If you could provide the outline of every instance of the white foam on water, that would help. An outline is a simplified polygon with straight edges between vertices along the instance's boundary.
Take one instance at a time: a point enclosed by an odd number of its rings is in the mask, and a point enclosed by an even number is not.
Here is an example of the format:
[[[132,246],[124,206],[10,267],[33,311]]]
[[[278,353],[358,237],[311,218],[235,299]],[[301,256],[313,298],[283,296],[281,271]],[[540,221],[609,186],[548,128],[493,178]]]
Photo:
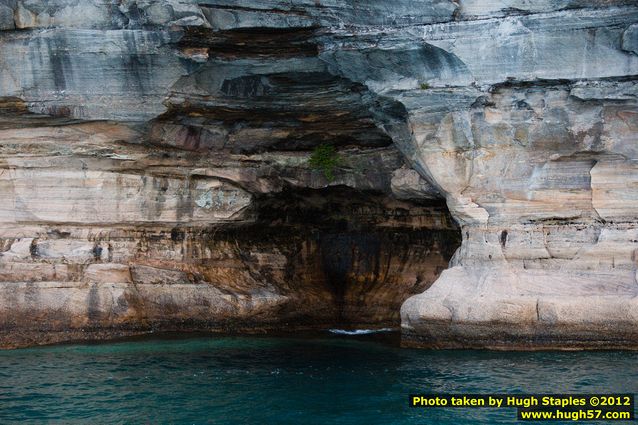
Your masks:
[[[354,330],[334,329],[329,329],[329,332],[336,334],[343,335],[363,335],[376,333],[387,332],[391,332],[396,329],[390,328],[382,328],[380,329],[358,329]]]

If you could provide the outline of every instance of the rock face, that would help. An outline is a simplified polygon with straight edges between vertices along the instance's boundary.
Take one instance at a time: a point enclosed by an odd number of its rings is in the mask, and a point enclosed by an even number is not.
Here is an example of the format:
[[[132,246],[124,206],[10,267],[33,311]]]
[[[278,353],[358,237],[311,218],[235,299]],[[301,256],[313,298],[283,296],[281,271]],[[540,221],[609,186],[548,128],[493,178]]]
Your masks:
[[[404,344],[429,347],[549,348],[638,347],[638,293],[636,251],[638,247],[638,144],[638,8],[633,0],[493,0],[375,0],[364,2],[345,0],[121,0],[0,0],[0,345],[8,347],[80,338],[99,338],[158,330],[245,330],[398,325],[400,312]],[[338,149],[329,174],[313,165],[313,151],[326,143]]]

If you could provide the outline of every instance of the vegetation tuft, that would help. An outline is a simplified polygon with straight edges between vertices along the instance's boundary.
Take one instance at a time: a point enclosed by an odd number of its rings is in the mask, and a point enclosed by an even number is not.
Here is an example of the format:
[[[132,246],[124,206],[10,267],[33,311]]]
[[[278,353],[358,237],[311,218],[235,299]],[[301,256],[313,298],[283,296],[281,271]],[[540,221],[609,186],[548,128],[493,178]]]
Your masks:
[[[334,170],[342,163],[342,159],[333,145],[323,144],[318,146],[314,149],[309,161],[310,166],[314,169],[321,170],[328,181],[331,182],[335,179]]]

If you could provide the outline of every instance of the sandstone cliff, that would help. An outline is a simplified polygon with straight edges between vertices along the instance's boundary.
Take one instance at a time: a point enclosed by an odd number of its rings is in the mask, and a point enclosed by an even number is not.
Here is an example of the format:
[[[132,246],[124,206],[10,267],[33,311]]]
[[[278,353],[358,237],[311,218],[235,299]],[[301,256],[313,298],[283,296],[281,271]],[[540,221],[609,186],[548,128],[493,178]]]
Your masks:
[[[638,285],[636,278],[638,179],[638,5],[629,0],[457,0],[261,0],[0,0],[0,344],[10,346],[165,330],[246,330],[312,328],[337,325],[398,325],[400,311],[405,344],[439,347],[638,347]],[[340,159],[331,176],[311,164],[312,151],[325,143],[337,147]]]

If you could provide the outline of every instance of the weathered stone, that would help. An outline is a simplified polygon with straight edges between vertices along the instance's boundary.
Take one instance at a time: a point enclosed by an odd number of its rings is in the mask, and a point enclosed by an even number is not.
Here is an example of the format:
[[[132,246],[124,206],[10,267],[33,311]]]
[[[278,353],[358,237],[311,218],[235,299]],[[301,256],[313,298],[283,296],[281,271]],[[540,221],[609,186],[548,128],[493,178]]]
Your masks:
[[[0,125],[0,346],[16,346],[82,337],[105,337],[153,330],[302,328],[347,324],[398,325],[400,304],[405,344],[435,347],[550,348],[637,347],[636,243],[638,95],[635,0],[558,0],[420,1],[280,0],[130,0],[118,2],[63,0],[4,0],[0,8]],[[315,158],[323,144],[336,146],[335,158]]]
[[[626,51],[632,52],[638,55],[638,24],[633,24],[628,27],[624,32],[622,38],[622,49]]]
[[[391,185],[393,194],[399,199],[409,200],[410,199],[436,199],[440,197],[439,192],[426,180],[414,170],[406,167],[404,167],[394,171],[392,175]]]
[[[0,30],[10,30],[15,28],[14,17],[14,13],[13,9],[6,5],[0,3]]]
[[[144,284],[148,285],[157,284],[168,284],[172,285],[187,284],[191,283],[186,273],[178,270],[169,270],[146,266],[136,265],[131,268],[131,273],[133,280],[136,284]]]
[[[84,273],[84,278],[88,281],[94,283],[131,283],[131,273],[130,269],[127,265],[114,263],[95,263],[97,264],[92,264],[87,267]]]
[[[0,212],[0,222],[13,222],[104,223],[179,222],[184,216],[193,222],[204,221],[210,222],[232,220],[250,204],[250,194],[214,179],[188,180],[168,178],[157,178],[135,175],[105,172],[61,170],[16,170],[3,174],[0,179],[3,195],[0,200],[4,207]],[[138,193],[146,193],[148,198],[137,196]]]
[[[35,244],[34,243],[34,238],[23,238],[15,240],[9,242],[9,249],[1,254],[4,259],[6,260],[10,259],[15,260],[27,259],[32,257]]]
[[[171,39],[167,31],[115,30],[89,30],[60,28],[31,35],[27,32],[0,33],[0,47],[3,53],[3,60],[0,64],[0,96],[19,96],[29,103],[32,111],[88,119],[118,119],[123,121],[146,120],[164,111],[162,103],[168,89],[186,69],[178,57],[165,47],[165,43]]]

